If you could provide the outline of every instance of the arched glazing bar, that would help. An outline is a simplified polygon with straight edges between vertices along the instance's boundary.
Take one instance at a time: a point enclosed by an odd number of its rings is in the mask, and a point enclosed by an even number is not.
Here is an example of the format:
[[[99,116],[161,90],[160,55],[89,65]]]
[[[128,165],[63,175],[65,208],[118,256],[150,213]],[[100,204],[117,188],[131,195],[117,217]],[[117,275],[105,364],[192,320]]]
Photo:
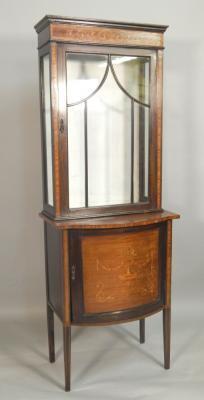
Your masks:
[[[114,68],[113,66],[112,59],[111,55],[109,55],[108,62],[112,73],[115,80],[115,81],[119,87],[128,97],[139,105],[149,108],[150,108],[150,105],[148,103],[142,102],[143,101],[137,99],[130,94],[123,86],[120,82],[118,78]]]
[[[107,59],[102,61],[98,61],[100,68],[105,67],[105,71],[99,85],[98,85],[94,91],[84,98],[72,103],[67,104],[68,108],[80,104],[84,104],[84,160],[85,164],[84,173],[85,191],[84,196],[85,200],[84,203],[85,207],[89,207],[88,182],[89,177],[88,164],[88,101],[101,89],[109,75],[109,70],[111,70],[111,74],[116,84],[121,91],[130,99],[131,105],[131,151],[130,155],[131,165],[130,188],[130,203],[135,203],[134,192],[134,149],[135,135],[134,131],[135,121],[135,111],[134,104],[136,103],[139,107],[139,119],[143,122],[144,116],[144,109],[149,110],[151,105],[142,100],[146,97],[141,95],[141,88],[136,89],[136,95],[138,89],[138,95],[139,99],[131,95],[124,87],[120,82],[119,78],[116,74],[115,69],[113,65],[114,59],[112,61],[111,55],[107,55]],[[144,196],[144,164],[144,154],[141,153],[141,149],[143,153],[144,153],[144,122],[141,123],[141,128],[139,132],[140,137],[139,144],[140,147],[139,152],[140,157],[139,166],[140,175],[139,179],[140,193],[139,197],[139,201],[145,201]],[[143,77],[145,72],[144,70],[145,61],[139,63],[139,69],[143,68]],[[129,60],[123,60],[124,57],[121,57],[121,64],[125,64],[124,63]],[[89,78],[87,78],[86,75],[84,80],[92,79],[91,74]],[[83,79],[85,75],[82,75],[81,79]],[[80,81],[80,77],[78,78]]]
[[[69,103],[68,101],[67,106],[69,107],[74,106],[82,103],[86,101],[87,101],[98,92],[103,85],[106,79],[109,72],[109,68],[110,68],[116,83],[119,87],[128,97],[139,105],[149,108],[150,108],[150,104],[143,102],[140,100],[131,95],[124,87],[120,82],[115,71],[112,61],[111,55],[108,55],[107,58],[107,63],[103,77],[100,83],[94,91],[84,98],[83,98],[78,101]]]
[[[81,99],[78,101],[69,103],[68,101],[67,105],[69,107],[74,106],[82,103],[87,101],[98,92],[103,85],[107,77],[109,70],[109,68],[108,55],[107,58],[105,70],[104,74],[100,83],[93,92],[92,92],[87,96],[86,97]]]

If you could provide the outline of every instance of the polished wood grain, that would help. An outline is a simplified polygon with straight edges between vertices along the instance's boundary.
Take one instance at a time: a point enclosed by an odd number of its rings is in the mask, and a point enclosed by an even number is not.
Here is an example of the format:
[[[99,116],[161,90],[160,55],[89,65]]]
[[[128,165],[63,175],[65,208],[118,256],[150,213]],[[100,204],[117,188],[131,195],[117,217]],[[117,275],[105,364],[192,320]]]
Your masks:
[[[166,288],[165,305],[168,307],[170,307],[171,303],[171,276],[172,252],[172,221],[168,221],[167,223],[167,227],[166,246]]]
[[[141,344],[145,343],[145,319],[141,319],[139,322],[140,326],[140,342]]]
[[[47,235],[46,222],[44,222],[44,242],[45,262],[45,273],[46,291],[47,321],[47,326],[48,344],[49,358],[50,362],[54,362],[55,360],[55,351],[54,332],[54,313],[52,309],[49,305],[48,303],[49,299],[49,287],[48,268],[49,268],[48,261],[48,256]]]
[[[50,25],[46,26],[43,30],[39,32],[38,37],[38,48],[39,50],[43,48],[45,45],[49,43],[50,37]]]
[[[87,207],[87,195],[86,198],[86,203],[85,207],[73,209],[69,209],[68,202],[68,171],[67,158],[68,160],[66,133],[69,137],[69,130],[64,134],[68,125],[67,116],[65,108],[66,106],[65,101],[60,100],[59,111],[59,120],[64,122],[64,133],[59,135],[59,143],[62,142],[62,146],[60,146],[61,184],[60,196],[61,206],[61,211],[59,215],[72,218],[86,218],[90,216],[120,215],[125,213],[140,212],[150,210],[158,210],[157,204],[159,203],[157,199],[160,195],[157,184],[158,178],[162,173],[157,169],[161,167],[161,162],[157,163],[157,140],[158,142],[155,116],[156,110],[154,106],[157,100],[156,73],[156,54],[155,50],[145,49],[132,49],[112,47],[103,45],[103,53],[108,54],[144,56],[150,57],[150,70],[151,104],[149,120],[149,193],[145,199],[143,194],[140,197],[140,201],[136,203],[124,204],[118,204],[106,206],[94,207]],[[59,53],[58,60],[58,82],[59,92],[62,93],[61,98],[65,100],[66,94],[66,77],[65,64],[66,54],[72,51],[86,53],[95,52],[101,54],[101,46],[91,46],[84,43],[81,46],[77,41],[77,44],[62,44],[58,44],[58,49]],[[144,130],[141,125],[140,134],[140,145],[141,155],[139,160],[140,166],[140,194],[144,187],[144,153],[144,139]],[[140,107],[140,123],[144,117],[144,107]],[[87,169],[85,166],[85,176],[86,188],[88,188],[88,182]],[[89,192],[86,189],[86,194]],[[82,28],[85,29],[84,25]],[[66,209],[67,202],[67,211]]]
[[[138,30],[127,30],[110,28],[93,26],[82,26],[78,24],[74,24],[70,25],[65,23],[65,24],[52,23],[50,27],[50,39],[62,42],[70,42],[100,44],[108,45],[112,44],[117,45],[133,46],[154,47],[154,48],[159,47],[159,48],[163,47],[163,34],[159,32],[150,32]]]
[[[136,319],[161,308],[164,303],[164,290],[162,284],[165,277],[165,243],[162,238],[165,237],[166,223],[141,227],[131,228],[92,230],[73,230],[70,234],[70,249],[72,298],[72,323],[103,323],[127,320]],[[85,256],[83,243],[87,242],[87,246],[86,268],[85,265]],[[151,252],[155,259],[152,268],[149,260]],[[151,243],[151,235],[156,235],[157,239]],[[90,305],[87,309],[86,298],[91,294],[87,300]],[[98,272],[98,259],[101,265]],[[111,271],[106,269],[111,267]],[[151,287],[153,291],[151,294]]]
[[[70,391],[70,381],[71,363],[71,327],[65,326],[63,326],[63,332],[64,350],[64,363],[65,381],[65,391]]]
[[[45,16],[39,23],[35,25],[35,28],[38,33],[38,44],[39,48],[51,40],[86,42],[106,44],[112,44],[135,46],[146,46],[159,48],[163,46],[163,34],[166,30],[168,26],[164,25],[142,24],[101,20],[68,18],[53,16]],[[83,35],[81,32],[82,29]]]
[[[131,308],[158,301],[160,294],[158,245],[159,247],[159,229],[157,227],[147,231],[127,233],[117,235],[113,233],[109,235],[101,236],[94,236],[82,237],[81,245],[82,247],[83,271],[83,283],[84,305],[85,313],[96,313],[114,311]]]
[[[71,315],[70,308],[71,310],[70,297],[70,289],[71,291],[70,284],[70,277],[69,270],[70,272],[69,259],[69,234],[68,230],[63,230],[62,235],[62,254],[63,274],[62,282],[63,284],[63,321],[64,325],[70,325],[71,323]]]
[[[163,332],[164,350],[164,368],[166,369],[170,369],[170,350],[171,332],[171,309],[169,308],[164,308],[163,313]]]
[[[70,24],[78,24],[83,25],[107,27],[127,29],[130,30],[138,30],[152,32],[159,32],[164,33],[168,27],[168,25],[140,23],[123,21],[108,20],[91,18],[82,18],[70,17],[51,15],[45,15],[34,27],[37,33],[39,33],[48,27],[52,23],[65,24],[63,23]]]
[[[81,217],[86,218],[95,216],[118,215],[129,213],[160,210],[161,206],[161,130],[158,121],[161,121],[161,113],[160,106],[162,99],[161,82],[162,64],[158,62],[160,59],[157,55],[158,51],[150,49],[120,48],[103,44],[103,53],[108,54],[135,55],[143,55],[151,58],[150,66],[151,70],[150,77],[150,89],[151,96],[149,140],[149,195],[146,199],[142,193],[144,190],[144,139],[144,130],[141,123],[140,136],[140,201],[136,203],[114,205],[95,207],[84,207],[77,209],[69,209],[68,160],[68,127],[66,103],[66,53],[70,51],[81,52],[95,52],[100,54],[102,50],[100,46],[94,46],[85,41],[81,45],[78,41],[74,43],[67,44],[50,42],[51,66],[51,93],[52,115],[54,174],[54,187],[55,213],[56,217],[67,217],[76,219]],[[144,110],[140,106],[140,122],[144,117]],[[54,210],[49,210],[45,208],[46,213],[52,215]],[[86,26],[83,25],[79,27],[86,33]],[[62,28],[64,24],[57,24],[58,27]],[[140,31],[141,36],[146,32]],[[138,34],[134,30],[131,34]],[[88,30],[94,27],[87,26]],[[119,28],[115,30],[119,33]],[[126,35],[128,30],[124,30]],[[159,35],[164,35],[160,31]],[[147,32],[148,35],[153,33]],[[73,24],[69,25],[73,28]],[[49,28],[52,29],[53,25]]]
[[[47,302],[47,320],[48,338],[49,356],[49,360],[51,363],[55,362],[55,348],[54,329],[54,313],[52,309]]]
[[[154,224],[180,218],[179,214],[174,213],[166,211],[157,212],[140,214],[134,214],[110,217],[93,218],[85,219],[64,219],[59,220],[55,219],[51,219],[45,212],[41,212],[40,216],[43,220],[59,229],[103,229],[120,228],[124,227],[124,228],[140,226],[145,226],[150,224]]]
[[[84,327],[89,326],[94,327],[99,326],[104,327],[112,325],[116,325],[129,323],[142,320],[154,315],[158,313],[163,311],[163,309],[164,309],[162,305],[158,306],[153,305],[153,306],[147,308],[145,307],[139,309],[138,307],[137,312],[134,309],[134,312],[127,313],[123,313],[123,317],[117,318],[113,317],[117,315],[113,313],[112,313],[111,317],[105,320],[104,315],[103,313],[100,319],[89,318],[85,320],[84,319],[79,321],[77,321],[73,319],[72,322],[71,326],[80,326]]]
[[[45,224],[46,234],[46,240],[47,264],[46,273],[48,289],[48,295],[47,300],[49,304],[63,322],[63,274],[62,267],[61,244],[61,232],[57,230],[49,224]]]
[[[171,271],[172,265],[171,267],[172,261],[172,221],[167,221],[166,236],[166,276],[165,283],[166,287],[165,294],[165,307],[163,311],[163,330],[164,352],[164,368],[169,370],[170,366],[170,358],[171,336]]]
[[[53,309],[49,304],[49,273],[48,248],[48,240],[47,229],[47,225],[44,221],[44,240],[45,260],[45,269],[46,289],[46,293],[47,321],[47,326],[48,342],[49,360],[51,363],[55,362],[55,350],[54,329],[54,313]]]
[[[148,316],[163,311],[164,368],[170,369],[171,312],[171,262],[172,240],[172,220],[180,217],[176,214],[162,210],[161,194],[162,184],[162,94],[163,56],[163,34],[168,26],[73,18],[67,18],[55,16],[45,16],[35,27],[38,35],[40,70],[41,110],[43,112],[42,69],[41,56],[50,53],[50,71],[52,124],[54,207],[47,205],[46,158],[45,127],[41,116],[43,173],[43,210],[40,215],[44,221],[48,341],[50,362],[55,362],[54,323],[54,313],[60,318],[63,326],[65,385],[65,391],[70,391],[71,353],[71,325],[92,326],[107,325],[139,320],[139,333],[140,343],[145,343],[145,320]],[[68,52],[76,52],[131,56],[144,56],[150,58],[149,167],[149,197],[144,196],[144,124],[144,109],[140,106],[140,166],[140,203],[122,204],[69,210],[68,159],[68,136],[66,72],[66,56]],[[132,153],[132,172],[134,162]],[[131,199],[133,201],[133,183]]]

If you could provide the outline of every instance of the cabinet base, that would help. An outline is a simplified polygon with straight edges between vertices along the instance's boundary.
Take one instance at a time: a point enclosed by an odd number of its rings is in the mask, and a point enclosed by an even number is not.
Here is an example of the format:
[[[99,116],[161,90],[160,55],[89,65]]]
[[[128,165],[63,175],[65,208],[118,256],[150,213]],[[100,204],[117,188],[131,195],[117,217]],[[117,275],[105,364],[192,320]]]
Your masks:
[[[71,389],[71,326],[63,326],[63,331],[64,353],[64,360],[65,382],[65,391],[69,392]],[[170,345],[171,323],[171,308],[163,308],[163,333],[164,355],[164,368],[169,370],[170,366]],[[48,303],[47,310],[48,343],[49,351],[49,359],[52,364],[55,360],[55,354],[54,331],[54,311]],[[139,341],[141,344],[145,343],[145,318],[139,319]]]

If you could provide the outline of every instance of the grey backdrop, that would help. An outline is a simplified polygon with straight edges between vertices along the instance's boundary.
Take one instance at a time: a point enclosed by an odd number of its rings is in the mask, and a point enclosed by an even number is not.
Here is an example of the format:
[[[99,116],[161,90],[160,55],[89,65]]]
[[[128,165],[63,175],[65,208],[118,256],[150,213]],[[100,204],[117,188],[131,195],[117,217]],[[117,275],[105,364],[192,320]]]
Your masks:
[[[32,1],[20,0],[16,1],[0,0],[0,117],[1,137],[0,174],[1,200],[0,277],[0,310],[2,318],[17,318],[18,315],[27,320],[33,315],[44,313],[45,305],[44,255],[43,250],[43,226],[38,214],[42,206],[40,133],[38,74],[37,36],[33,28],[34,24],[46,14],[83,17],[88,17],[139,22],[170,24],[165,36],[164,91],[163,156],[163,207],[181,214],[181,221],[174,221],[173,238],[173,302],[174,310],[183,309],[178,318],[185,328],[191,324],[196,324],[199,319],[193,322],[191,316],[198,310],[202,315],[204,272],[204,154],[204,27],[203,23],[204,5],[203,0],[142,0],[71,0],[38,0]]]

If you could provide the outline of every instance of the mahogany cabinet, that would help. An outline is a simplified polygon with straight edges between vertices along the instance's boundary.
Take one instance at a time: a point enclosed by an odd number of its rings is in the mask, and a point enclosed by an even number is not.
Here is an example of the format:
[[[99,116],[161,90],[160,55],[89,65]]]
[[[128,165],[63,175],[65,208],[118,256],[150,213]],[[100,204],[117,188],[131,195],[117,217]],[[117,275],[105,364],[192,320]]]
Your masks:
[[[55,362],[54,337],[54,312],[63,323],[64,340],[65,390],[70,390],[71,325],[101,325],[140,320],[140,343],[145,342],[145,318],[159,311],[163,311],[164,343],[164,367],[170,368],[171,257],[172,221],[179,215],[162,210],[161,202],[162,86],[163,35],[167,26],[78,19],[46,16],[34,27],[38,33],[43,175],[43,210],[40,215],[44,220],[49,357],[51,362]]]

